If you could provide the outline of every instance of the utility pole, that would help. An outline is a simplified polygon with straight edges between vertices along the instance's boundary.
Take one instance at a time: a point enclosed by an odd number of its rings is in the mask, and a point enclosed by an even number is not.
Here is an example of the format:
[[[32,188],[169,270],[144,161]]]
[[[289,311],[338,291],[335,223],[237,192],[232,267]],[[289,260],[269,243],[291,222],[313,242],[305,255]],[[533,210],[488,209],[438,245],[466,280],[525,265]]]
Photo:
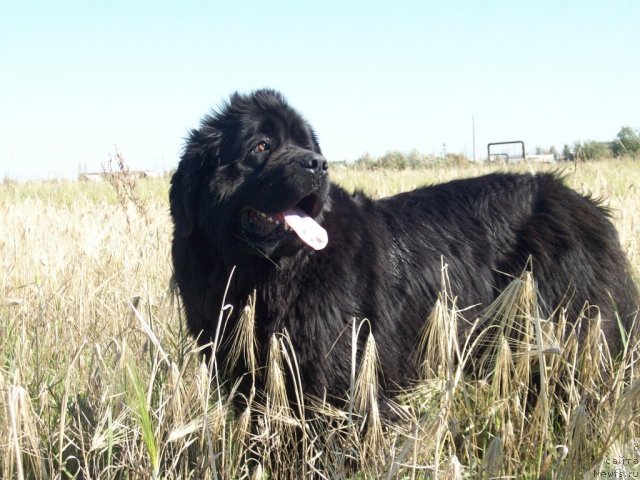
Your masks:
[[[472,145],[473,157],[473,161],[475,164],[476,158],[476,154],[475,135],[475,120],[473,114],[472,116],[472,139],[473,147]]]

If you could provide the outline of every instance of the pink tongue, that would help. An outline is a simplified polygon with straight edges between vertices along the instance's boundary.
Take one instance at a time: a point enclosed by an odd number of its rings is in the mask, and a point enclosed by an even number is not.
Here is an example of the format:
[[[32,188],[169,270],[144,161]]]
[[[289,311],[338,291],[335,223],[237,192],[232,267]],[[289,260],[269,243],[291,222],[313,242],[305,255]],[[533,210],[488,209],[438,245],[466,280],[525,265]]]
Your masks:
[[[326,247],[328,240],[328,236],[326,230],[317,223],[301,209],[294,207],[283,212],[284,219],[287,224],[299,237],[303,241],[308,245],[316,250],[320,250]]]

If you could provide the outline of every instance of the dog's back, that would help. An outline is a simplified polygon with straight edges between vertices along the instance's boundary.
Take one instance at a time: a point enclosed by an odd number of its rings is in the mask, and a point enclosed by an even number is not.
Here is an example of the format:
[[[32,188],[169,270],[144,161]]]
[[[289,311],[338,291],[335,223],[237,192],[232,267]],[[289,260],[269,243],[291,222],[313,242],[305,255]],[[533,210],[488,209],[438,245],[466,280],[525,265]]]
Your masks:
[[[611,349],[617,352],[620,348],[620,325],[629,331],[638,309],[638,294],[625,256],[608,212],[600,203],[565,186],[560,178],[552,174],[492,174],[486,176],[449,182],[390,197],[379,202],[395,243],[405,250],[403,258],[407,276],[417,265],[424,265],[422,272],[432,280],[441,258],[448,265],[454,294],[459,297],[461,307],[477,306],[471,314],[491,302],[510,281],[527,269],[532,270],[547,316],[558,307],[565,307],[569,321],[575,322],[586,303],[598,307],[603,320],[603,328]],[[420,249],[408,247],[415,244],[421,245]]]

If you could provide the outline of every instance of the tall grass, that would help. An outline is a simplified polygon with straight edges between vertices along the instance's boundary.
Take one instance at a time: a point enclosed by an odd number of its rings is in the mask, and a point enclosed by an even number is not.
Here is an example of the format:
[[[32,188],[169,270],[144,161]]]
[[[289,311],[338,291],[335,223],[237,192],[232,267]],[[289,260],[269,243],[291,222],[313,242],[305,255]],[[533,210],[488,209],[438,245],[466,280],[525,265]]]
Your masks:
[[[204,364],[198,348],[185,330],[180,303],[170,286],[170,234],[166,179],[137,180],[132,195],[118,196],[110,185],[69,182],[3,183],[0,190],[0,478],[164,478],[549,478],[640,477],[640,388],[636,382],[638,349],[630,344],[621,359],[612,359],[602,341],[599,322],[589,322],[587,339],[578,345],[575,329],[539,316],[534,279],[527,275],[515,280],[471,327],[475,334],[466,342],[459,342],[456,325],[464,320],[448,285],[446,264],[442,271],[442,291],[422,334],[422,346],[411,359],[421,367],[423,381],[397,399],[398,422],[384,426],[376,400],[376,350],[366,322],[354,321],[353,335],[367,340],[362,357],[353,356],[351,397],[345,412],[318,398],[291,404],[283,396],[284,375],[294,379],[296,395],[302,397],[296,355],[285,331],[271,341],[268,365],[256,365],[252,297],[248,301],[238,328],[224,333],[234,344],[234,354],[268,378],[268,396],[252,391],[239,412],[234,409],[235,385],[224,384],[223,366]],[[640,258],[640,163],[610,161],[565,166],[566,181],[573,187],[606,198],[638,281]],[[333,178],[348,188],[360,188],[377,197],[422,185],[487,172],[491,167],[474,166],[455,169],[387,172],[334,168]],[[482,374],[472,377],[467,372],[472,366]]]

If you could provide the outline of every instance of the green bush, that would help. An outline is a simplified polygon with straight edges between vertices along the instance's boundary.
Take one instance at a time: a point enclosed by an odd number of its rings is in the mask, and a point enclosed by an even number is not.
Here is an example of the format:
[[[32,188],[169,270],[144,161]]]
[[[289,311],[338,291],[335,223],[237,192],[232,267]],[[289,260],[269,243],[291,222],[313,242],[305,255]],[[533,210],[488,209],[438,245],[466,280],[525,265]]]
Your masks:
[[[356,160],[355,165],[369,169],[380,169],[399,170],[425,168],[444,165],[451,166],[457,166],[466,165],[470,162],[465,155],[457,153],[447,153],[446,157],[424,154],[414,149],[407,153],[399,151],[390,151],[379,157],[375,157],[367,152]]]

